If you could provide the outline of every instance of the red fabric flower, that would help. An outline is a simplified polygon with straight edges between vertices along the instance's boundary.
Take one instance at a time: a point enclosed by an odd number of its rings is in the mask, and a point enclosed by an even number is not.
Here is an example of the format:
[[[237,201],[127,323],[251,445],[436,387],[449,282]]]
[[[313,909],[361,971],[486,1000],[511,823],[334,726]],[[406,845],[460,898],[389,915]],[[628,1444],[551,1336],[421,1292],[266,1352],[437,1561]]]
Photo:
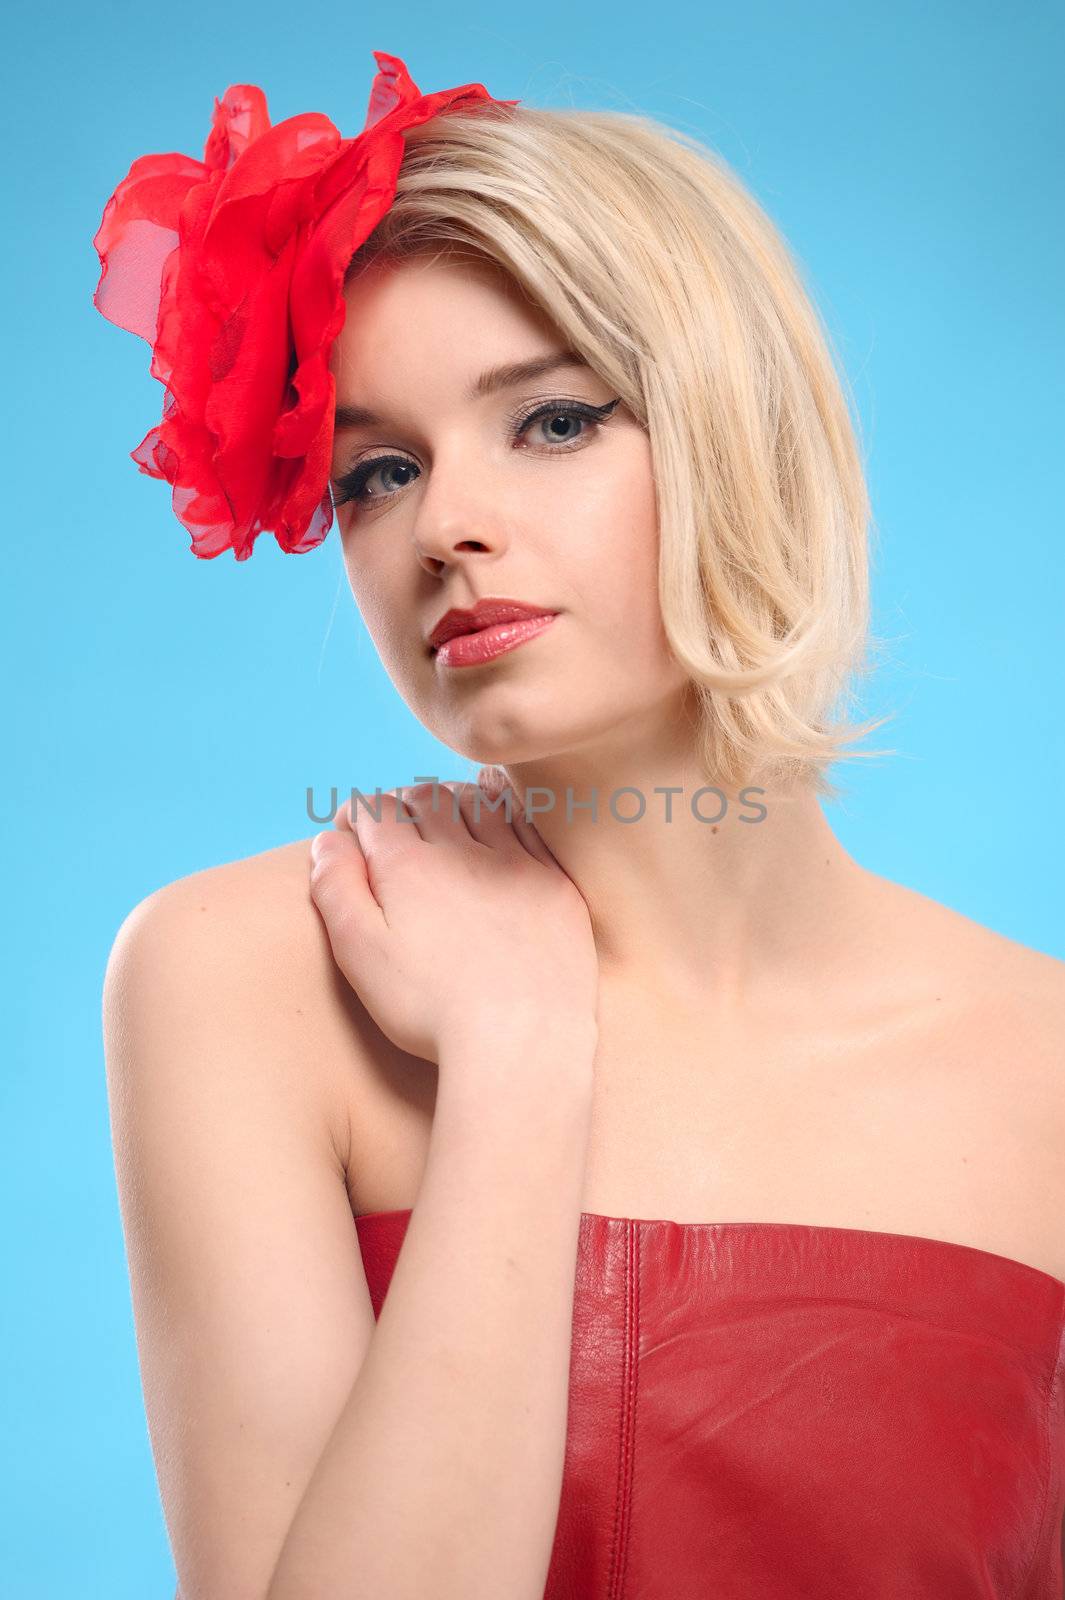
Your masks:
[[[94,242],[102,268],[92,302],[108,320],[145,339],[153,348],[150,371],[166,385],[162,419],[130,454],[143,472],[171,483],[173,510],[192,537],[192,553],[210,559],[230,548],[238,561],[247,559],[260,532],[272,532],[284,551],[301,554],[322,542],[333,521],[328,483],[336,383],[327,366],[332,345],[344,325],[343,276],[351,257],[391,205],[404,148],[403,130],[450,108],[486,103],[510,108],[518,101],[495,101],[479,83],[422,96],[400,58],[374,51],[377,64],[363,133],[346,140],[322,113],[300,114],[271,127],[264,93],[254,85],[232,85],[216,104],[202,162],[177,153],[140,156],[107,202]]]

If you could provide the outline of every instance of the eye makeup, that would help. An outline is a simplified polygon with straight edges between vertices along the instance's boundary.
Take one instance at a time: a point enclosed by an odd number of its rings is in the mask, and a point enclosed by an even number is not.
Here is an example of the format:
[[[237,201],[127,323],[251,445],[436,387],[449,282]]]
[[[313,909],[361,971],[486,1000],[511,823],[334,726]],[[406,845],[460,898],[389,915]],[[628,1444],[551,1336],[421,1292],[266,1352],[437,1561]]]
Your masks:
[[[420,471],[416,464],[404,456],[394,453],[383,453],[360,461],[352,469],[336,478],[333,499],[335,507],[348,503],[358,506],[392,500],[408,483],[404,482],[391,492],[367,492],[367,485],[372,474],[386,467],[397,467],[402,470]],[[508,436],[515,444],[533,424],[542,421],[562,419],[581,422],[594,427],[606,421],[620,403],[620,397],[602,406],[595,406],[586,402],[560,399],[536,404],[533,408],[523,407],[507,419]],[[574,439],[556,440],[554,445],[541,446],[537,453],[560,455],[583,447],[587,440],[586,433],[581,433]]]

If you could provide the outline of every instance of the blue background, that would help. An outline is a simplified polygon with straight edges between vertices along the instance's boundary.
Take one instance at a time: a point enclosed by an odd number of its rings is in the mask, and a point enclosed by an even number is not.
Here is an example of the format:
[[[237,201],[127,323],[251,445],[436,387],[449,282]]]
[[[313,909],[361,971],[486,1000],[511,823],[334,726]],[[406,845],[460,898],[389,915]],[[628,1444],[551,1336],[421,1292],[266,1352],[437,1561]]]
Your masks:
[[[1060,465],[1063,413],[1062,6],[965,3],[699,4],[586,3],[569,8],[254,4],[67,5],[23,8],[6,23],[4,302],[7,306],[7,676],[12,761],[6,786],[9,895],[3,961],[13,1039],[4,1080],[6,1261],[5,1478],[0,1508],[2,1590],[15,1598],[172,1600],[174,1578],[145,1426],[110,1143],[100,1024],[102,974],[115,932],[134,903],[168,880],[311,834],[306,786],[401,784],[417,773],[475,774],[416,723],[380,668],[345,584],[336,528],[315,552],[295,558],[263,535],[249,562],[195,560],[163,484],[141,475],[127,455],[159,417],[163,388],[148,374],[148,345],[106,322],[90,304],[99,266],[91,244],[105,201],[136,155],[176,149],[200,158],[215,95],[237,81],[263,86],[273,120],[320,109],[348,136],[362,129],[377,48],[401,56],[424,91],[481,81],[497,99],[642,111],[703,137],[726,156],[798,253],[850,377],[863,426],[879,542],[874,571],[874,629],[890,646],[861,711],[899,713],[870,743],[896,745],[899,756],[835,769],[851,794],[827,813],[846,847],[864,864],[1027,944],[1065,957],[1060,833],[1063,544]]]

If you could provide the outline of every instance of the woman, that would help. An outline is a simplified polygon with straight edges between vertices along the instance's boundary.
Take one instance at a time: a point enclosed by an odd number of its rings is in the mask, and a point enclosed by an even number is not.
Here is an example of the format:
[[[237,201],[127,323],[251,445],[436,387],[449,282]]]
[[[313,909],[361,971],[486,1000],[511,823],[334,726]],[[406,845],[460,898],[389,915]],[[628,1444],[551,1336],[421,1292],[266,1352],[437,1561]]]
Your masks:
[[[484,787],[430,782],[342,806],[335,830],[167,885],[133,910],[114,944],[104,999],[109,1091],[147,1413],[182,1600],[339,1594],[410,1597],[972,1596],[1047,1600],[1059,1593],[1065,1483],[1062,964],[860,867],[837,841],[818,803],[857,733],[838,713],[865,650],[868,504],[846,405],[820,324],[772,224],[708,150],[640,118],[454,103],[409,124],[385,208],[343,272],[343,319],[319,319],[330,380],[329,487],[354,600],[399,694],[437,738],[486,767]],[[194,485],[192,429],[142,446],[203,553],[247,555],[258,530],[305,550],[328,529],[308,444],[298,495],[287,477],[263,514]],[[312,387],[308,338],[287,401],[293,418]],[[293,446],[297,426],[257,416],[258,437]]]

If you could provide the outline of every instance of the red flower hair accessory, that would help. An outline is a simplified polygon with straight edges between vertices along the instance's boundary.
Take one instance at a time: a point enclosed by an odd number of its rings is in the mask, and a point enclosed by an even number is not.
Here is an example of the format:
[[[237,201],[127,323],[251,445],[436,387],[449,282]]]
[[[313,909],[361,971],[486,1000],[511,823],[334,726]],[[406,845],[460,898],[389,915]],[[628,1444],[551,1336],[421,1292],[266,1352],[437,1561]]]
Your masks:
[[[336,384],[328,365],[332,345],[344,325],[343,276],[350,260],[392,203],[404,148],[403,131],[453,107],[515,107],[518,101],[495,101],[479,83],[423,96],[400,59],[378,51],[364,131],[346,140],[324,114],[302,113],[271,127],[264,93],[254,85],[232,85],[215,107],[202,162],[178,153],[139,156],[107,202],[94,242],[102,268],[92,303],[109,320],[152,345],[151,373],[166,385],[162,419],[130,454],[142,472],[171,483],[173,510],[192,537],[192,554],[209,560],[230,548],[239,562],[249,557],[258,534],[271,531],[285,552],[301,554],[322,542],[333,522],[333,506],[328,484]]]

